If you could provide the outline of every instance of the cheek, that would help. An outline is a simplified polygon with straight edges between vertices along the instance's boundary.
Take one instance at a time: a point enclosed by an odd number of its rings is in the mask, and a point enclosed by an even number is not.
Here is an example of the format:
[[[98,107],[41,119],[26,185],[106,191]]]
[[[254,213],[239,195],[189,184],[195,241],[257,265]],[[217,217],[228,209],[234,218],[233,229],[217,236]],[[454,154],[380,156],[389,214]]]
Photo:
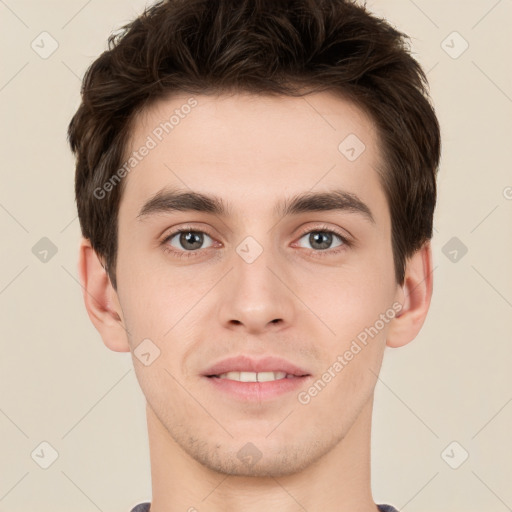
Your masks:
[[[331,328],[334,332],[338,343],[342,344],[366,327],[373,324],[392,304],[395,293],[395,288],[392,258],[371,256],[365,254],[360,257],[354,265],[329,270],[322,281],[323,286],[319,287],[318,280],[308,277],[306,288],[303,293],[311,299],[311,306]]]
[[[211,267],[198,265],[190,266],[172,267],[163,254],[143,254],[133,249],[125,248],[124,253],[120,243],[119,257],[117,264],[118,292],[124,316],[134,343],[144,338],[149,338],[164,344],[202,314],[202,306],[208,302],[200,301],[215,284],[219,278],[218,272],[213,272]]]

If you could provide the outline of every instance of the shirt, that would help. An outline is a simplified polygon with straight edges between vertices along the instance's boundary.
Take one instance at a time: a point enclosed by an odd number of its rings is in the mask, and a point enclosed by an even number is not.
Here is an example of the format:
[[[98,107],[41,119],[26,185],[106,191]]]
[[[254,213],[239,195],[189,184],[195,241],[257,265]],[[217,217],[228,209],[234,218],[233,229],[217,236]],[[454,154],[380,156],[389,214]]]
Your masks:
[[[135,506],[131,511],[132,512],[149,512],[151,502],[145,502]],[[377,506],[380,512],[398,512],[398,510],[392,506],[384,504],[377,505]]]

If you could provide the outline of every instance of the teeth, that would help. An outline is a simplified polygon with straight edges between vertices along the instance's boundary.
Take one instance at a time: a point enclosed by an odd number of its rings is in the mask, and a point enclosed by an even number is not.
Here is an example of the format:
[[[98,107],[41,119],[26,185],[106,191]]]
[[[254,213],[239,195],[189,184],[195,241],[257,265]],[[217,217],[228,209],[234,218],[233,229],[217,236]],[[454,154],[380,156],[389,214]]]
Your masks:
[[[218,378],[225,379],[233,380],[243,382],[265,382],[277,380],[287,378],[293,378],[293,375],[288,375],[284,372],[261,372],[257,373],[253,372],[243,372],[230,372],[224,373],[219,375]]]

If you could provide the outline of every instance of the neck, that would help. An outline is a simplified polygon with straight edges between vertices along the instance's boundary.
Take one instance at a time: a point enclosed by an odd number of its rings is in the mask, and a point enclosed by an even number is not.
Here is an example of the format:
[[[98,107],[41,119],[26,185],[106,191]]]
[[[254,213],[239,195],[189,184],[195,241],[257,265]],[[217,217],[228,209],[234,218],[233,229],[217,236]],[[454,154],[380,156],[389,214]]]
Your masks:
[[[178,445],[155,415],[151,407],[147,404],[147,414],[152,480],[152,497],[151,512],[199,512],[205,510],[212,512],[254,512],[264,510],[279,510],[283,512],[302,512],[306,510],[321,510],[325,512],[378,512],[372,497],[370,483],[370,456],[371,424],[373,395],[362,409],[346,436],[327,453],[298,473],[285,476],[251,477],[224,474],[213,471],[192,458]]]

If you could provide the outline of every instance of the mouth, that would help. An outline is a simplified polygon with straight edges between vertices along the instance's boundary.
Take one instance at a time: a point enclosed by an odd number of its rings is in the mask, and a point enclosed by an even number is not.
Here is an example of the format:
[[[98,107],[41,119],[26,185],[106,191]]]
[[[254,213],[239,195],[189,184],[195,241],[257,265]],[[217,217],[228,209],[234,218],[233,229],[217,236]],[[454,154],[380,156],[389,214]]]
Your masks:
[[[297,391],[308,384],[313,377],[308,371],[283,358],[270,355],[258,358],[248,355],[239,355],[226,358],[214,364],[202,373],[203,380],[208,383],[210,390],[214,395],[245,403],[251,402],[260,404],[264,401],[276,400]]]
[[[309,376],[309,374],[300,375],[290,374],[283,371],[265,371],[261,372],[241,371],[230,371],[216,375],[207,375],[208,378],[221,379],[225,379],[240,382],[271,382],[286,379],[297,379]]]

